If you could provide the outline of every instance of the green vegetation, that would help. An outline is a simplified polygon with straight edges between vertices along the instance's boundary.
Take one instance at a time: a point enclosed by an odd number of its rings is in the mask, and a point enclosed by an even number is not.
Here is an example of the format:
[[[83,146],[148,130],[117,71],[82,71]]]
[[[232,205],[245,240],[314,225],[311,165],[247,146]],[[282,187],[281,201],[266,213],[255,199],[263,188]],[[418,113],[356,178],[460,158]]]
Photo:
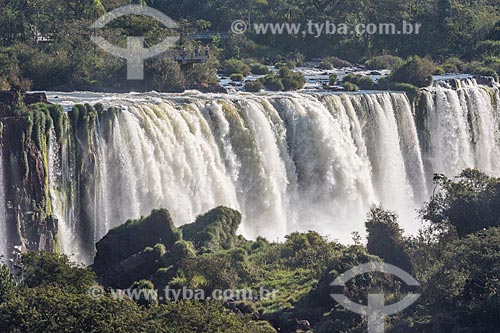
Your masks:
[[[366,319],[343,309],[329,295],[338,292],[331,284],[340,274],[361,263],[383,260],[407,271],[420,280],[422,294],[417,303],[398,315],[391,316],[386,323],[386,331],[391,333],[406,332],[426,333],[455,332],[495,332],[500,322],[496,312],[500,305],[498,295],[500,267],[500,237],[498,201],[500,181],[475,170],[466,170],[454,180],[435,175],[436,190],[422,211],[422,217],[432,223],[415,236],[407,237],[403,235],[395,214],[380,207],[373,207],[366,218],[367,242],[366,249],[355,237],[355,245],[347,246],[331,241],[315,232],[292,233],[281,243],[270,242],[260,237],[253,242],[235,234],[242,218],[238,212],[222,206],[196,218],[196,222],[181,227],[180,233],[169,223],[163,225],[168,232],[180,235],[172,246],[156,242],[158,230],[141,229],[153,219],[170,216],[165,210],[156,211],[148,218],[129,222],[111,232],[115,243],[104,252],[120,246],[132,236],[142,232],[142,249],[109,269],[117,276],[136,276],[121,288],[136,292],[135,302],[117,297],[102,287],[115,287],[116,279],[106,280],[98,273],[98,279],[104,286],[98,285],[94,271],[68,263],[68,258],[57,254],[28,252],[17,263],[14,277],[4,266],[0,266],[0,331],[5,332],[205,332],[321,332],[360,332],[366,329]],[[397,302],[409,291],[401,281],[375,272],[354,278],[345,288],[344,293],[352,300],[359,303],[366,302],[367,294],[383,290],[388,304]],[[210,294],[218,289],[251,290],[255,298],[229,298],[217,300],[191,300],[182,294],[176,303],[158,297],[167,285],[173,291],[186,287]],[[135,263],[145,259],[144,254],[160,256],[155,270],[136,270]],[[258,294],[262,288],[268,291],[279,290],[274,294]],[[98,291],[95,299],[88,291]]]
[[[500,179],[490,177],[476,170],[469,169],[462,172],[455,180],[449,179],[443,176],[435,176],[436,186],[439,190],[431,199],[431,200],[422,211],[422,216],[426,219],[439,224],[449,224],[456,228],[458,235],[462,237],[481,230],[485,228],[496,227],[500,227],[500,206],[497,204],[500,199]]]
[[[356,84],[349,82],[345,82],[344,81],[343,86],[345,90],[350,92],[354,92],[359,90],[359,88]]]
[[[205,31],[229,32],[233,20],[249,18],[252,23],[268,22],[273,23],[291,22],[302,23],[314,18],[332,22],[345,22],[351,27],[357,24],[394,24],[399,31],[402,21],[421,24],[420,34],[324,34],[320,36],[284,34],[255,34],[251,29],[246,35],[233,35],[226,39],[218,37],[205,41],[195,41],[184,38],[175,50],[146,61],[146,80],[138,82],[124,80],[126,69],[125,61],[108,54],[91,43],[88,26],[106,12],[131,2],[127,0],[73,1],[60,2],[53,0],[47,0],[42,3],[30,0],[22,2],[10,0],[4,2],[0,16],[0,89],[25,91],[31,88],[41,90],[153,90],[173,92],[191,88],[209,90],[217,84],[216,73],[249,75],[250,71],[257,75],[266,75],[269,71],[260,63],[276,65],[276,69],[286,66],[292,69],[303,63],[305,58],[323,58],[319,68],[327,69],[347,67],[354,63],[365,63],[369,69],[397,69],[403,65],[402,59],[416,55],[435,60],[445,72],[471,70],[472,74],[490,75],[496,78],[500,69],[498,62],[490,62],[489,58],[500,55],[500,13],[498,0],[464,1],[423,0],[406,4],[396,0],[367,1],[323,1],[307,0],[292,4],[287,0],[238,2],[223,0],[208,0],[201,5],[192,1],[156,1],[142,0],[135,3],[151,6],[165,13],[179,23],[184,34]],[[144,36],[148,45],[153,45],[172,33],[158,22],[141,16],[120,17],[97,33],[118,46],[125,46],[125,36]],[[206,64],[198,64],[193,67],[180,65],[171,59],[184,47],[188,53],[206,45],[210,47],[210,58]],[[402,73],[395,82],[408,83],[417,86],[424,86],[429,83],[427,79],[410,77]],[[283,83],[285,89],[293,89],[301,85]],[[281,90],[280,83],[272,82],[272,90]]]
[[[143,302],[143,297],[137,303],[119,299],[105,293],[99,298],[100,289],[96,284],[93,273],[87,269],[70,264],[67,257],[48,253],[41,255],[34,253],[26,253],[19,266],[18,276],[24,278],[17,285],[4,266],[0,266],[0,332],[22,333],[29,332],[38,333],[81,332],[156,332],[168,333],[189,332],[218,332],[231,333],[235,332],[252,333],[275,333],[273,328],[252,320],[250,315],[237,316],[224,308],[220,302],[207,302],[187,301],[158,305]],[[133,288],[147,289],[153,287],[149,281],[138,281]],[[90,297],[89,289],[97,291],[97,297]]]
[[[350,84],[355,85],[358,87],[363,90],[370,90],[374,87],[375,83],[374,82],[370,77],[362,75],[356,75],[351,73],[344,76],[343,80],[344,84],[347,83],[352,83]],[[350,85],[346,85],[350,87],[352,86]]]
[[[289,67],[283,66],[280,67],[278,76],[273,74],[269,74],[259,79],[258,82],[265,86],[268,90],[273,91],[288,91],[302,89],[305,84],[305,78],[303,74],[298,72],[293,72]]]
[[[366,67],[371,70],[384,69],[392,69],[390,70],[396,69],[400,67],[404,64],[404,60],[401,58],[397,56],[387,55],[383,55],[381,56],[377,56],[370,59],[365,63]]]
[[[252,64],[251,67],[251,73],[255,75],[265,75],[269,73],[269,69],[267,66],[260,64]]]
[[[225,207],[218,207],[201,216],[198,216],[195,223],[185,225],[181,227],[183,239],[193,242],[193,243],[197,249],[203,252],[213,252],[219,250],[232,248],[237,240],[235,236],[238,228],[241,222],[241,213]]]
[[[432,75],[436,70],[436,64],[432,60],[424,58],[416,57],[412,57],[403,65],[397,69],[393,72],[391,77],[393,81],[401,83],[407,83],[419,87],[426,87],[432,85]]]
[[[259,81],[250,81],[252,82],[247,82],[244,87],[245,91],[250,92],[260,92],[264,87],[263,83]]]
[[[337,75],[333,73],[334,74],[330,74],[329,79],[330,86],[331,85],[335,85],[337,81]]]
[[[351,63],[345,60],[341,59],[337,57],[328,57],[321,62],[319,66],[320,69],[324,69],[329,70],[336,68],[352,67],[351,66],[353,65]]]
[[[231,74],[230,78],[232,81],[239,82],[243,81],[244,78],[242,74]]]
[[[222,65],[222,73],[229,76],[233,74],[240,74],[244,76],[246,76],[250,74],[251,73],[250,68],[247,64],[240,60],[236,59],[230,59],[225,61],[224,61]]]

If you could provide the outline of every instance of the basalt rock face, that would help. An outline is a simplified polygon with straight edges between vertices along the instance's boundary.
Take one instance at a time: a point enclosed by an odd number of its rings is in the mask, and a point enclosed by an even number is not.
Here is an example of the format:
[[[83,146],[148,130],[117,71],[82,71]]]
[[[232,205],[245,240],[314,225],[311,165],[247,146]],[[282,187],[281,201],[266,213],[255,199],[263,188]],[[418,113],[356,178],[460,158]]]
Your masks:
[[[172,249],[179,236],[173,223],[169,213],[165,210],[158,210],[153,212],[150,216],[144,219],[134,220],[129,221],[123,225],[109,231],[105,237],[96,244],[97,251],[94,262],[93,268],[97,275],[107,279],[107,276],[113,275],[117,272],[135,268],[144,264],[144,260],[149,261],[151,257],[139,253],[149,247],[153,247],[157,244],[163,244],[167,250]],[[130,258],[139,254],[139,258],[132,259]]]
[[[154,274],[162,265],[162,256],[163,254],[159,247],[151,248],[150,247],[133,255],[108,269],[101,277],[101,280],[104,285],[111,286],[115,288],[125,289],[131,286],[135,282],[141,280]]]
[[[5,199],[4,225],[7,242],[5,251],[10,255],[15,245],[25,250],[46,251],[58,251],[58,222],[56,217],[52,216],[50,195],[48,189],[48,130],[54,126],[53,118],[63,114],[62,107],[41,103],[27,107],[21,103],[13,107],[12,103],[16,103],[18,96],[11,92],[1,92],[0,99],[1,150]],[[45,94],[33,97],[32,101],[46,99]]]
[[[11,106],[12,105],[18,104],[20,98],[22,98],[22,102],[27,105],[39,103],[43,103],[50,104],[45,93],[22,93],[14,91],[0,91],[0,103]]]

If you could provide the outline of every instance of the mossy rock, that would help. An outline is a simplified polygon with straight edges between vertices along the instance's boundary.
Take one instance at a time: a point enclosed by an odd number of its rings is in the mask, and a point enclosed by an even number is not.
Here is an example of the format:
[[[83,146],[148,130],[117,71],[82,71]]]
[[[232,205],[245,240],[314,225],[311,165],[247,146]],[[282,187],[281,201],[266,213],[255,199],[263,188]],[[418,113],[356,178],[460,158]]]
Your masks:
[[[204,215],[198,216],[195,223],[185,225],[181,227],[183,239],[190,241],[194,244],[196,248],[202,252],[214,252],[221,249],[230,249],[237,241],[236,233],[241,221],[241,215],[238,211],[225,207],[221,206],[210,211]]]
[[[154,247],[159,248],[159,244],[164,245],[166,250],[172,249],[176,241],[179,241],[179,234],[173,223],[171,216],[167,210],[154,210],[149,217],[136,220],[131,220],[120,226],[109,231],[96,245],[97,251],[94,262],[94,270],[98,276],[104,274],[106,270],[118,264],[129,257],[142,251],[148,247]]]

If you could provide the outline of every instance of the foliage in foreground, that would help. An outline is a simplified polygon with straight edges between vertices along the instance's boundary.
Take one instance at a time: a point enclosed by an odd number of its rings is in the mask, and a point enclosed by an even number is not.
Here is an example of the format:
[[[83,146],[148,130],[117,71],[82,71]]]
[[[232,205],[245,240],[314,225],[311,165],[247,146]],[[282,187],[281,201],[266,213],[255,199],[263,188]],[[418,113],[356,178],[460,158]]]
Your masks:
[[[366,248],[357,241],[355,245],[345,246],[325,238],[314,232],[292,233],[281,243],[272,243],[262,238],[250,242],[234,235],[241,217],[238,212],[221,207],[199,217],[196,222],[180,230],[183,238],[168,246],[154,246],[163,257],[162,266],[151,278],[144,276],[131,285],[131,289],[154,289],[165,285],[174,289],[186,287],[205,291],[207,295],[217,289],[279,290],[273,297],[205,301],[182,299],[178,302],[166,302],[159,299],[117,299],[104,290],[100,298],[92,298],[88,289],[99,285],[94,274],[90,269],[72,265],[64,255],[26,253],[17,264],[14,277],[4,266],[0,267],[0,332],[179,332],[278,332],[365,332],[366,319],[342,308],[328,295],[339,291],[330,285],[340,274],[359,264],[382,259],[408,271],[420,281],[422,295],[415,305],[389,319],[386,325],[387,332],[495,332],[499,324],[500,230],[497,226],[496,208],[498,181],[475,170],[466,170],[454,181],[438,175],[434,179],[438,188],[424,210],[424,217],[434,222],[417,236],[405,237],[397,222],[397,215],[380,207],[372,207],[366,222],[368,241]],[[377,273],[370,273],[353,279],[343,291],[350,299],[359,303],[366,302],[367,294],[382,291],[386,296],[386,303],[395,303],[407,293],[405,285],[392,277]]]

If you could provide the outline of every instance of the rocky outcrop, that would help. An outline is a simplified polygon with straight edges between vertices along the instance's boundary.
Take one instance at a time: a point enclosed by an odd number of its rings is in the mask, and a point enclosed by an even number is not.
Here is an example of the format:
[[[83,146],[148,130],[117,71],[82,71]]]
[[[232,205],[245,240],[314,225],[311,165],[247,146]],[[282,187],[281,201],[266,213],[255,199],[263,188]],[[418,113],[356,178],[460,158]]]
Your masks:
[[[185,225],[181,227],[183,239],[190,241],[194,244],[196,248],[202,252],[213,252],[222,249],[227,249],[232,248],[237,239],[236,233],[241,221],[241,215],[238,211],[225,207],[218,207],[205,214],[198,217],[195,223]]]
[[[146,248],[145,250],[133,255],[108,269],[101,278],[101,282],[105,285],[123,289],[130,287],[135,282],[152,275],[161,267],[161,259],[163,254],[159,246],[154,248]]]
[[[145,279],[152,280],[156,289],[162,289],[175,277],[184,259],[197,257],[197,252],[207,252],[228,249],[232,247],[238,239],[236,232],[241,222],[241,214],[237,211],[224,207],[218,207],[205,214],[198,217],[195,223],[189,224],[182,227],[182,235],[175,227],[167,210],[155,210],[149,217],[136,220],[132,220],[117,228],[110,230],[107,235],[96,244],[97,252],[94,262],[93,269],[103,285],[115,288],[127,288],[137,281]]]
[[[474,78],[478,84],[485,85],[491,87],[493,87],[495,84],[495,78],[491,76],[485,76],[475,75]]]
[[[1,145],[3,160],[4,179],[6,207],[7,231],[9,242],[9,254],[15,246],[25,250],[44,251],[59,251],[57,236],[57,219],[51,215],[51,200],[48,189],[48,135],[54,123],[52,117],[64,115],[61,106],[38,104],[34,106],[17,105],[14,109],[10,104],[12,98],[17,98],[16,93],[8,92],[1,92],[0,101]],[[44,94],[39,94],[39,99],[43,100]]]
[[[23,103],[27,105],[38,103],[45,103],[50,104],[45,93],[24,93],[13,91],[0,91],[0,103],[4,104],[9,106],[18,104],[20,96],[23,100]]]
[[[97,252],[95,257],[93,269],[99,277],[105,277],[116,274],[116,272],[126,271],[133,267],[142,265],[140,258],[145,259],[149,263],[151,258],[141,257],[133,259],[130,263],[127,260],[143,251],[148,247],[153,247],[157,244],[162,244],[168,250],[173,248],[177,240],[179,240],[179,235],[167,210],[154,210],[149,217],[136,220],[131,220],[121,226],[111,230],[96,245]],[[151,274],[156,271],[157,267]]]

